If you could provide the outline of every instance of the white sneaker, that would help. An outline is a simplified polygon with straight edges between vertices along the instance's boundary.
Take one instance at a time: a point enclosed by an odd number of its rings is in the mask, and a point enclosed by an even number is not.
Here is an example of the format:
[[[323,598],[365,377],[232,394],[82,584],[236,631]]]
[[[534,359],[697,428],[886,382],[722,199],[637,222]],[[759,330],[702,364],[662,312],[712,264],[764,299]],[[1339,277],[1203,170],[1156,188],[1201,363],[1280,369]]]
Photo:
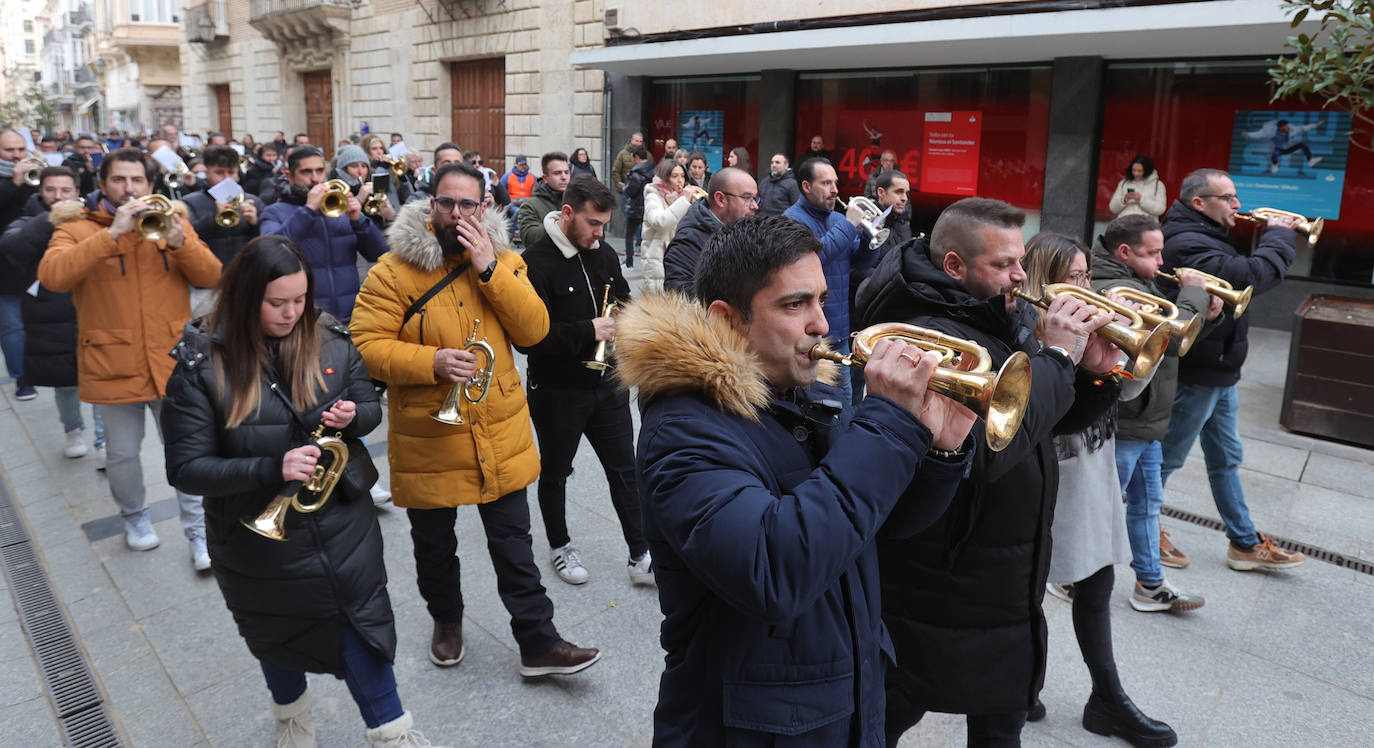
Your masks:
[[[88,448],[84,440],[84,430],[79,428],[65,433],[66,444],[63,450],[64,456],[68,458],[80,458],[84,456],[88,453]]]
[[[160,541],[145,511],[131,519],[125,519],[126,543],[131,550],[138,551],[147,551],[158,547]]]
[[[207,542],[204,537],[193,537],[189,541],[192,563],[196,571],[208,571],[211,567],[211,560],[208,553]]]
[[[272,712],[276,720],[276,748],[315,748],[315,722],[312,712],[312,695],[308,688],[294,703],[284,705],[272,703]]]
[[[1307,166],[1312,167],[1319,163],[1323,160],[1323,157],[1317,156],[1307,161]]]
[[[393,494],[379,482],[373,485],[370,489],[370,494],[373,501],[374,505],[379,506],[389,502]]]
[[[641,585],[651,585],[656,583],[652,565],[651,553],[647,549],[637,560],[631,559],[628,565],[628,574],[632,584]]]
[[[569,544],[559,548],[551,549],[550,554],[551,563],[558,576],[564,581],[570,584],[578,585],[586,583],[589,578],[589,573],[581,563],[576,550]]]

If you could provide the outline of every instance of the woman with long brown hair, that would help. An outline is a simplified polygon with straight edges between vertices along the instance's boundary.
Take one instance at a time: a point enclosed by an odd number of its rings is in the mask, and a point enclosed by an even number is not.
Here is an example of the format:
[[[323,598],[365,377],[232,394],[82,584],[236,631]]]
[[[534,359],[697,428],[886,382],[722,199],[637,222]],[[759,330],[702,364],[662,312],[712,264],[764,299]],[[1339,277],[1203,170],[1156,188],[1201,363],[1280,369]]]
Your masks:
[[[209,317],[189,323],[173,354],[179,363],[169,381],[162,417],[169,484],[204,494],[211,567],[243,639],[260,663],[272,700],[279,746],[314,746],[314,723],[305,672],[330,673],[346,681],[367,726],[364,738],[373,746],[429,746],[401,706],[392,669],[396,643],[393,614],[387,593],[381,534],[368,491],[377,474],[359,438],[380,424],[378,396],[346,328],[314,307],[314,278],[301,252],[289,238],[263,235],[244,246],[222,275],[217,303]],[[258,516],[275,496],[298,492],[322,458],[310,434],[319,425],[344,439],[350,455],[343,475],[324,507],[313,513],[286,512],[284,540],[269,539],[242,525],[241,518]]]
[[[645,291],[661,291],[664,287],[665,272],[663,259],[667,244],[672,240],[679,223],[698,194],[684,190],[686,183],[686,169],[673,158],[665,158],[655,167],[652,182],[644,187],[644,203],[645,207],[641,253],[643,265],[643,287]]]
[[[1050,591],[1071,602],[1074,631],[1092,682],[1092,691],[1083,712],[1082,725],[1092,733],[1121,736],[1134,746],[1173,746],[1178,738],[1169,725],[1144,715],[1125,692],[1118,675],[1112,646],[1109,602],[1114,583],[1114,565],[1132,559],[1127,537],[1121,487],[1115,463],[1116,405],[1095,421],[1076,432],[1056,433],[1054,440],[1059,466],[1059,486],[1051,531]],[[1045,284],[1070,283],[1091,291],[1091,254],[1078,239],[1051,232],[1041,232],[1029,240],[1023,263],[1027,277],[1022,290],[1039,296]],[[1124,380],[1119,400],[1130,400],[1141,394],[1149,380]],[[1038,700],[1028,719],[1035,721],[1044,717],[1045,708]]]

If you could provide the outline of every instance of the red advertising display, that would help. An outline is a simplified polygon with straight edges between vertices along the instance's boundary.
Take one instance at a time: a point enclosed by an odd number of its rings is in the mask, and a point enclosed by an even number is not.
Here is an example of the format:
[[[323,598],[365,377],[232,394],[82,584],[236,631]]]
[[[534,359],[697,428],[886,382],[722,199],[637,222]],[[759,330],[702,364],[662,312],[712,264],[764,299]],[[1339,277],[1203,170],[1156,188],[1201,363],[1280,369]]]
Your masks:
[[[924,156],[921,166],[920,192],[967,196],[977,195],[978,186],[979,158],[982,126],[982,113],[977,111],[924,112]]]

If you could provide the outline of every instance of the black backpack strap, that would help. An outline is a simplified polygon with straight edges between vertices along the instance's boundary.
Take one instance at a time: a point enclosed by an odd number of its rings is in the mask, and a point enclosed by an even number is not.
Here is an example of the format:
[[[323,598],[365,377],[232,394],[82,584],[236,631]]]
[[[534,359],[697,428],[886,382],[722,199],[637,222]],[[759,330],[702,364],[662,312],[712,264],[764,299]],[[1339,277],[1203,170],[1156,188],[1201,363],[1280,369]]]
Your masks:
[[[425,304],[449,285],[469,267],[471,263],[461,263],[453,268],[450,272],[413,303],[406,311],[403,317],[401,328],[405,327],[408,322]]]

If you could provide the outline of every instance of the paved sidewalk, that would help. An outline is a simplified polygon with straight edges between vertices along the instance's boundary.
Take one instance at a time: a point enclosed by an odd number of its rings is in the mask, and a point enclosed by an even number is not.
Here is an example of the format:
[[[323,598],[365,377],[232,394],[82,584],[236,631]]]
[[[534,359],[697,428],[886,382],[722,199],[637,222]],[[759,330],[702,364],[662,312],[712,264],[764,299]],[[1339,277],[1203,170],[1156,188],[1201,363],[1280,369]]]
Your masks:
[[[195,574],[171,503],[159,504],[161,547],[147,554],[127,551],[120,533],[90,541],[82,525],[101,536],[115,507],[92,457],[67,461],[50,389],[31,402],[15,403],[11,384],[0,399],[0,465],[128,746],[258,746],[271,743],[272,724],[261,674],[239,637],[212,577]],[[1293,572],[1240,574],[1224,568],[1225,539],[1218,533],[1177,521],[1165,521],[1176,542],[1195,559],[1191,568],[1170,574],[1177,584],[1206,595],[1209,605],[1193,615],[1139,614],[1128,607],[1129,569],[1118,566],[1115,643],[1124,683],[1142,709],[1176,727],[1183,745],[1367,745],[1374,706],[1374,638],[1367,615],[1374,606],[1374,577],[1315,561]],[[579,588],[561,583],[550,570],[537,503],[531,498],[536,555],[557,612],[555,622],[568,640],[605,651],[602,663],[577,676],[525,683],[518,675],[518,653],[500,602],[476,511],[458,512],[468,656],[456,669],[438,669],[426,660],[430,624],[415,586],[408,527],[402,512],[390,506],[379,511],[400,644],[396,670],[402,699],[426,735],[446,745],[647,745],[663,655],[657,643],[659,613],[654,589],[631,587],[624,571],[627,556],[598,462],[584,442],[570,484],[570,528],[593,579]],[[1260,529],[1374,560],[1374,469],[1369,451],[1286,434],[1276,425],[1288,336],[1255,329],[1242,395],[1247,457],[1243,480]],[[6,593],[0,603],[0,745],[58,746],[60,733]],[[1066,609],[1049,597],[1051,660],[1043,698],[1050,716],[1025,732],[1026,745],[1108,745],[1077,723],[1089,688]],[[342,682],[312,675],[321,746],[361,746],[363,725]],[[1216,517],[1199,458],[1172,478],[1168,504]],[[963,745],[962,720],[934,714],[903,738],[902,745]],[[143,462],[151,502],[172,500],[151,423]],[[371,441],[385,440],[384,426]]]

